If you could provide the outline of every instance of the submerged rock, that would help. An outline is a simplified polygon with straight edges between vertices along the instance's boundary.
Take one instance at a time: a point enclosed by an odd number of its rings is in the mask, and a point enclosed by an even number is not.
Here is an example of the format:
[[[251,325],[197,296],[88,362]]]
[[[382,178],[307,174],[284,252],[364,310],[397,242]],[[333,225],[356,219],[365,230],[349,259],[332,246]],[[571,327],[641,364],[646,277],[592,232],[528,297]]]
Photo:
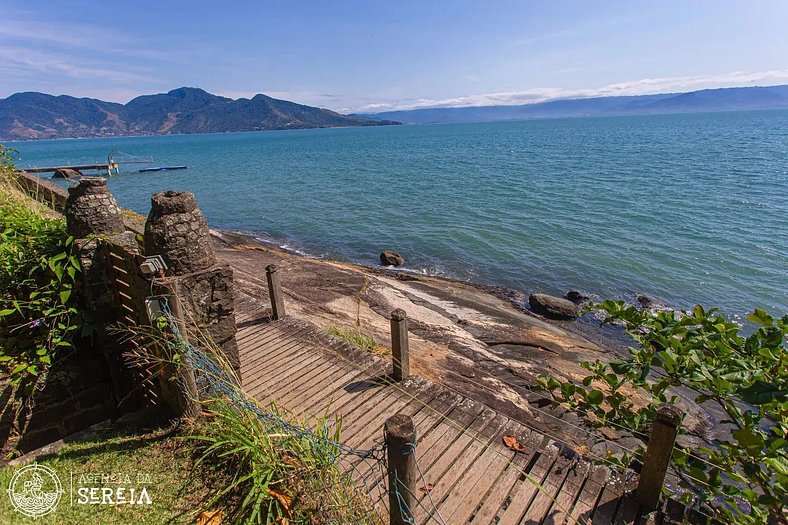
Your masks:
[[[569,290],[565,295],[566,299],[567,299],[575,304],[580,304],[590,300],[590,296],[589,296],[582,292],[577,290]]]
[[[640,306],[645,309],[648,309],[656,306],[656,301],[650,297],[644,294],[638,294],[636,298],[637,301]]]
[[[529,304],[534,312],[550,317],[558,319],[572,319],[577,318],[579,313],[577,305],[569,300],[540,293],[536,293],[529,296]]]
[[[380,255],[380,259],[381,265],[388,266],[390,265],[395,266],[400,266],[404,264],[404,258],[399,254],[393,251],[389,250],[384,250]]]

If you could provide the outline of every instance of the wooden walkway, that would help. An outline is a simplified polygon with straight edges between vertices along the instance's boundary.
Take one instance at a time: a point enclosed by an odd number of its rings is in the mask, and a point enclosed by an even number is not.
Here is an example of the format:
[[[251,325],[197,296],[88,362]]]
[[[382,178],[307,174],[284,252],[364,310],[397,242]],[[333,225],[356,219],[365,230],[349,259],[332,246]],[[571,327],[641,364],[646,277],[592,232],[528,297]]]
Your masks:
[[[331,337],[315,327],[292,319],[269,321],[267,316],[239,297],[237,315],[242,381],[247,392],[266,402],[274,400],[296,414],[319,417],[327,411],[342,418],[342,442],[353,448],[371,448],[381,442],[384,420],[397,413],[412,415],[418,432],[417,461],[424,479],[418,483],[420,504],[416,510],[416,523],[475,524],[584,524],[633,523],[639,514],[632,492],[632,480],[626,482],[604,467],[595,465],[556,442],[476,402],[443,387],[415,377],[397,385],[384,380],[388,372],[387,362]],[[364,480],[383,516],[387,515],[386,480],[380,472],[356,471],[356,476]],[[502,435],[515,435],[527,450],[517,454],[502,443]],[[540,492],[533,480],[545,487]],[[432,487],[427,495],[427,483]]]

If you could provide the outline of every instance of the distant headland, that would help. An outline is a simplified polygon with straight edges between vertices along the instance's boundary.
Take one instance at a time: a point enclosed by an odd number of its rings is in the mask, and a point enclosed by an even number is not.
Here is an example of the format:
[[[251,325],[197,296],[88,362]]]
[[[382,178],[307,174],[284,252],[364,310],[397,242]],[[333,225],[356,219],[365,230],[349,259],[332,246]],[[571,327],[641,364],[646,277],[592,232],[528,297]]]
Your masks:
[[[65,95],[56,96],[35,92],[16,93],[0,101],[0,140],[22,140],[179,134],[296,129],[386,125],[400,124],[394,121],[344,115],[325,109],[303,105],[258,94],[251,99],[241,98],[236,100],[211,94],[199,88],[182,87],[165,93],[139,96],[125,104],[114,103],[88,98],[77,98]]]
[[[476,106],[462,107],[440,107],[383,112],[375,114],[361,114],[357,116],[383,120],[392,119],[407,124],[473,122],[581,117],[688,113],[788,108],[788,85],[765,87],[748,87],[708,89],[689,92],[631,96],[615,96],[551,100],[546,102],[517,105]]]

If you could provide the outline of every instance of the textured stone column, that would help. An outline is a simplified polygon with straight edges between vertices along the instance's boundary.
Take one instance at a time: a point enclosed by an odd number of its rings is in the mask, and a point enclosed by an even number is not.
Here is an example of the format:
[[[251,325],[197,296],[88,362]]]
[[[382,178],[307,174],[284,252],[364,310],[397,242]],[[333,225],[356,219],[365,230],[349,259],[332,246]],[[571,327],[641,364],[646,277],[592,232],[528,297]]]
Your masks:
[[[83,177],[77,184],[69,188],[64,212],[66,217],[68,233],[74,237],[82,269],[78,290],[90,310],[96,329],[96,347],[103,355],[112,384],[114,409],[128,411],[139,407],[143,400],[136,394],[138,378],[128,367],[122,354],[122,346],[117,344],[106,332],[106,327],[118,321],[122,316],[112,281],[112,271],[107,249],[103,243],[118,244],[131,253],[140,253],[134,234],[125,230],[122,211],[108,189],[106,180],[100,177]]]
[[[78,240],[94,235],[114,235],[123,233],[125,229],[123,217],[121,210],[114,198],[109,192],[105,178],[99,177],[82,177],[78,183],[70,188],[65,210],[68,233]]]
[[[196,204],[193,193],[168,191],[152,195],[152,208],[145,226],[145,249],[147,255],[161,255],[168,267],[166,280],[170,289],[176,290],[184,318],[188,329],[198,331],[215,343],[236,372],[240,372],[237,344],[235,340],[236,329],[234,312],[233,273],[229,265],[217,259],[206,220]]]
[[[157,254],[162,256],[168,266],[170,275],[182,275],[208,269],[216,263],[216,256],[206,220],[202,213],[197,207],[194,195],[188,192],[168,191],[154,194],[152,198],[152,207],[145,226],[145,250],[148,255]]]

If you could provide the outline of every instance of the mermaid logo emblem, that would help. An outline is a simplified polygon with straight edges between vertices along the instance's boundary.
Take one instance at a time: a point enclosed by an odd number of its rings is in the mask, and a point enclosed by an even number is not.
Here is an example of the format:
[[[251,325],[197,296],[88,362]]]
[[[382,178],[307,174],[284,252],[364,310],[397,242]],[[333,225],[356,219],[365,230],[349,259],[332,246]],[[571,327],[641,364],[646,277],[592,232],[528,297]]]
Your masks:
[[[21,468],[15,472],[9,484],[7,491],[12,504],[17,511],[34,519],[46,515],[55,510],[63,492],[60,480],[54,470],[48,467],[34,463]]]

